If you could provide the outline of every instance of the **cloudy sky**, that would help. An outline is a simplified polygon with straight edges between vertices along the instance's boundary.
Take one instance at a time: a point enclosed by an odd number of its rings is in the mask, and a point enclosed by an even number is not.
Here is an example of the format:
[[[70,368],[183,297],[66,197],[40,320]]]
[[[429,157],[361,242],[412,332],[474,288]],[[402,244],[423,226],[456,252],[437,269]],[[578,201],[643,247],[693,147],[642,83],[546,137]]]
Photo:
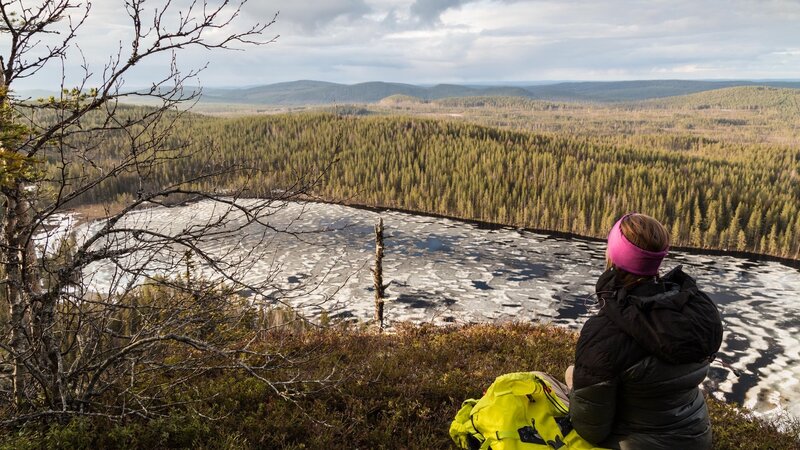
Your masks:
[[[237,20],[238,28],[269,20],[278,11],[278,21],[267,30],[267,36],[280,35],[274,43],[259,47],[245,47],[243,51],[216,52],[188,50],[178,55],[180,67],[187,69],[209,63],[199,79],[205,86],[245,86],[301,79],[310,79],[350,83],[377,80],[413,83],[564,80],[691,79],[800,79],[800,0],[647,0],[641,1],[607,0],[250,0]],[[77,39],[89,63],[98,72],[108,55],[121,48],[128,49],[132,28],[119,0],[93,0],[91,15]],[[143,63],[128,83],[142,84],[164,67],[164,59]],[[25,82],[25,87],[39,87],[36,83],[51,83],[54,71]],[[145,3],[150,9],[163,2],[149,0]],[[0,42],[0,51],[7,51],[6,36]],[[73,56],[66,64],[77,66],[78,58]],[[188,0],[175,0],[179,6]]]

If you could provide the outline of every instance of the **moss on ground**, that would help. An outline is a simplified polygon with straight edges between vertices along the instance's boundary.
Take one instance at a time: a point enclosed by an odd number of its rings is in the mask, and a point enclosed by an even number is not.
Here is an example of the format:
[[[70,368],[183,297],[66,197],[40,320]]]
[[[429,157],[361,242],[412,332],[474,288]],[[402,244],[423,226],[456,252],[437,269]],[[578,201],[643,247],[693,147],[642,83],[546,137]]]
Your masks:
[[[429,326],[402,326],[394,333],[381,333],[336,329],[324,331],[286,333],[268,336],[262,345],[269,346],[279,340],[285,355],[305,355],[304,364],[274,371],[275,379],[294,375],[308,379],[328,377],[333,371],[339,382],[323,389],[313,384],[305,386],[305,394],[291,402],[283,399],[263,383],[237,372],[212,372],[196,383],[195,393],[173,392],[169,400],[204,399],[171,409],[167,416],[114,422],[100,418],[77,418],[63,424],[37,424],[6,431],[0,437],[0,447],[17,449],[162,448],[246,449],[265,448],[352,448],[373,449],[422,448],[453,448],[447,432],[451,420],[463,399],[479,396],[498,374],[535,369],[560,375],[571,362],[577,335],[562,328],[517,324],[441,328]],[[800,449],[797,427],[780,431],[776,425],[750,417],[737,407],[709,398],[715,437],[714,449]]]

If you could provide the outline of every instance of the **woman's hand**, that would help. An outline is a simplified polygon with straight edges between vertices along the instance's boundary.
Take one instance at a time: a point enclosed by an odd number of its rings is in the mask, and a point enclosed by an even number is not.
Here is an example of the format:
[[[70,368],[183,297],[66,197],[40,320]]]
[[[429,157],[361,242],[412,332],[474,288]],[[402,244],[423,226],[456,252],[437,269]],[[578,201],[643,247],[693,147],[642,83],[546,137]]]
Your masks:
[[[573,383],[573,377],[574,365],[570,365],[566,370],[564,375],[565,383],[567,386],[568,390],[572,391]]]

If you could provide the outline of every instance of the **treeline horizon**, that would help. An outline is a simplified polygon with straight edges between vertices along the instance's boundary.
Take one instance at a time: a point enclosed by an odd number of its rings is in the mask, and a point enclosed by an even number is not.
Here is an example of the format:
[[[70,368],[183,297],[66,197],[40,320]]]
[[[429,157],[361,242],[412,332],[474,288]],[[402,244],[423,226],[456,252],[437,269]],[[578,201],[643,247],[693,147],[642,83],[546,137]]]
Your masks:
[[[633,137],[547,135],[489,127],[454,121],[399,117],[354,117],[320,113],[253,116],[227,119],[190,115],[176,123],[170,145],[187,143],[190,156],[157,166],[149,176],[155,182],[188,180],[190,174],[236,166],[237,170],[192,185],[215,190],[243,187],[246,196],[263,197],[297,186],[298,178],[307,183],[317,180],[308,194],[321,200],[409,210],[480,221],[602,238],[617,218],[632,210],[657,217],[670,229],[672,246],[755,253],[793,259],[800,259],[800,150],[775,145],[730,143],[693,136],[654,135]],[[80,199],[80,204],[113,203],[136,193],[124,174],[109,180]],[[124,148],[124,136],[110,137],[97,150],[105,158],[114,159]]]

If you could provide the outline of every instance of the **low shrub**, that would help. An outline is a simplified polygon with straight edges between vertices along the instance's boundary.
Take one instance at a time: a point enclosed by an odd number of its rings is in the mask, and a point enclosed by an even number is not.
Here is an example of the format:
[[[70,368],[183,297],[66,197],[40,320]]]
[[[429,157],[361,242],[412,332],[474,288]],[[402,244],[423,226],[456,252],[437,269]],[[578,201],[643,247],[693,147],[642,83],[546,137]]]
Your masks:
[[[12,449],[169,448],[232,449],[280,448],[295,449],[330,448],[394,449],[399,448],[453,448],[448,435],[449,424],[463,399],[480,396],[497,375],[508,372],[538,370],[560,375],[571,362],[577,335],[564,328],[514,323],[501,325],[473,325],[460,327],[400,326],[395,332],[379,334],[371,331],[340,328],[267,335],[261,345],[268,346],[279,339],[282,351],[305,356],[304,364],[271,369],[276,380],[291,377],[308,380],[336,379],[336,383],[304,383],[294,397],[287,399],[278,395],[270,386],[247,374],[234,371],[215,371],[196,381],[192,401],[187,402],[187,392],[168,394],[184,402],[164,415],[145,419],[110,420],[102,417],[77,417],[66,423],[31,423],[0,435],[0,447]],[[797,427],[782,430],[776,425],[747,415],[741,408],[709,398],[717,449],[800,449]]]

